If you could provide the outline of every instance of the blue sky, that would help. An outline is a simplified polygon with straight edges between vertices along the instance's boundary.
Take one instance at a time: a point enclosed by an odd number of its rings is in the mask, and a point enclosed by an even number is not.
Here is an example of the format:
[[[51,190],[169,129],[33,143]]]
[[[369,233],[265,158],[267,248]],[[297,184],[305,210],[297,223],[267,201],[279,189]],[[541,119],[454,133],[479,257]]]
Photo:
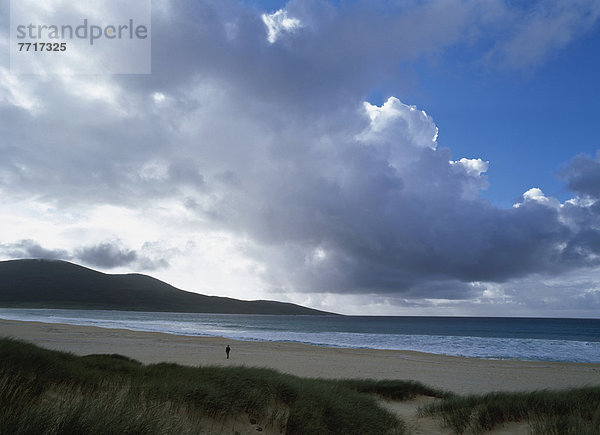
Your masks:
[[[600,115],[598,100],[600,93],[600,57],[597,52],[600,45],[600,29],[597,25],[594,31],[552,54],[537,64],[518,69],[505,68],[501,65],[483,65],[477,62],[482,54],[469,48],[460,48],[436,57],[434,61],[422,60],[411,68],[415,85],[415,89],[406,89],[408,101],[414,99],[433,116],[440,130],[440,144],[451,148],[455,155],[477,156],[490,161],[489,175],[491,184],[485,196],[496,204],[507,207],[516,202],[522,193],[534,185],[548,194],[564,200],[570,197],[558,175],[561,168],[578,153],[595,154],[600,145],[595,131]]]
[[[106,50],[80,57],[75,47],[61,62],[61,74],[19,74],[10,70],[8,0],[0,0],[2,62],[0,77],[0,259],[40,258],[69,260],[110,273],[143,272],[190,291],[248,299],[275,299],[348,314],[597,317],[600,312],[600,157],[596,155],[600,64],[600,5],[596,0],[515,2],[510,0],[308,1],[271,2],[224,0],[152,0],[152,74],[76,74],[79,67],[93,68],[105,62]],[[83,21],[82,13],[118,17],[120,11],[90,0],[82,11],[80,2],[47,1],[35,19],[55,22],[62,12]],[[124,51],[116,63],[130,59]]]

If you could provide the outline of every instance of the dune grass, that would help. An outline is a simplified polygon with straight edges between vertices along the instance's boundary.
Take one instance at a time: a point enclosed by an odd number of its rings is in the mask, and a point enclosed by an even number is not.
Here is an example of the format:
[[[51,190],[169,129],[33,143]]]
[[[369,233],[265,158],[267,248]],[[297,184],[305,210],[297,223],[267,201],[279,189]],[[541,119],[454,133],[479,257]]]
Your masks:
[[[0,434],[61,434],[66,433],[181,434],[231,432],[225,425],[234,418],[251,420],[270,432],[293,434],[404,434],[406,430],[404,423],[378,405],[377,399],[406,400],[422,395],[441,399],[421,410],[422,416],[437,416],[456,433],[480,433],[508,422],[527,420],[534,434],[600,434],[600,386],[562,391],[544,391],[529,393],[496,393],[481,395],[459,396],[410,381],[340,380],[305,379],[268,369],[240,367],[190,367],[164,363],[147,365],[119,355],[90,355],[81,357],[68,353],[48,350],[20,341],[0,338]]]
[[[92,355],[80,357],[68,353],[48,350],[17,340],[0,339],[0,433],[14,434],[103,433],[202,433],[210,423],[245,416],[276,432],[295,434],[315,433],[324,434],[401,434],[405,432],[403,423],[378,405],[374,395],[390,398],[408,398],[419,394],[440,395],[444,394],[414,382],[342,381],[300,378],[268,369],[237,367],[189,367],[166,363],[146,365],[119,355]]]
[[[421,415],[441,416],[445,424],[456,433],[472,432],[477,433],[492,429],[504,423],[528,421],[533,434],[547,435],[560,434],[600,435],[600,387],[587,387],[560,391],[545,391],[510,393],[493,393],[482,395],[454,396],[430,405],[421,410]]]
[[[343,380],[335,380],[336,384],[343,386],[357,392],[371,394],[390,401],[402,401],[409,400],[418,396],[427,396],[439,398],[447,398],[454,397],[454,394],[446,391],[432,388],[416,381],[398,380],[382,380],[360,379],[345,379]]]

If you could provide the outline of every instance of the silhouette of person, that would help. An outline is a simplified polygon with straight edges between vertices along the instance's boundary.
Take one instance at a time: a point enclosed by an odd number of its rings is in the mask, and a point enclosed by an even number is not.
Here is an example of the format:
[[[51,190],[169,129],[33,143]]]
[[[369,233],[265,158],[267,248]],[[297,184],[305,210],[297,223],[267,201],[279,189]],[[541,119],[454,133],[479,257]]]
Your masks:
[[[225,351],[226,351],[227,359],[229,359],[230,350],[231,350],[230,346],[228,345],[227,344]]]

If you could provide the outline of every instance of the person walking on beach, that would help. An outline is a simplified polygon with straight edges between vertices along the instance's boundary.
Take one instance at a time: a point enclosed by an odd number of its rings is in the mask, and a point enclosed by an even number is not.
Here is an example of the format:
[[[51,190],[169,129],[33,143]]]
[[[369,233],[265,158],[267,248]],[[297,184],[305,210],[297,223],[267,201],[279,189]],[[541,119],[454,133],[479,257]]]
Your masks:
[[[230,346],[228,345],[227,344],[225,351],[226,351],[227,359],[229,359],[230,350],[231,350]]]

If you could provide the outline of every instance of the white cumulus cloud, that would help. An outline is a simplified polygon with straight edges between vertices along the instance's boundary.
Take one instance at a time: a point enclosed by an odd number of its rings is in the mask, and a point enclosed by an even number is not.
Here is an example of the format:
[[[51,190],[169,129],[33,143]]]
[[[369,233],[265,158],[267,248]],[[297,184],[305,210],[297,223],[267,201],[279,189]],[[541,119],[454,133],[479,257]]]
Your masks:
[[[281,9],[271,14],[262,14],[262,18],[267,30],[267,39],[271,44],[275,43],[282,34],[295,32],[303,26],[299,19],[288,16],[288,11]]]
[[[454,161],[450,161],[450,165],[456,165],[464,170],[468,175],[475,176],[479,176],[487,171],[489,166],[489,161],[484,161],[480,158],[474,159],[461,158],[460,160]]]

